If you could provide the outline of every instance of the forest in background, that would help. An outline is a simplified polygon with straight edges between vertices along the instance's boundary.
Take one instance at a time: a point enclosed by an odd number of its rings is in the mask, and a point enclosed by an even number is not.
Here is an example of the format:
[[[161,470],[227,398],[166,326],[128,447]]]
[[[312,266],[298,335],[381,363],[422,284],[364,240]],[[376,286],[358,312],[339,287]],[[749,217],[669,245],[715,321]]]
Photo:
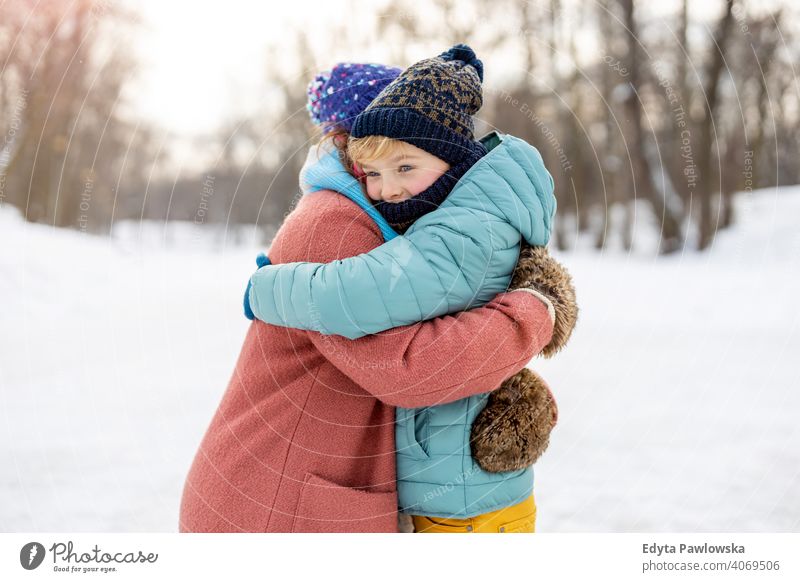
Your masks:
[[[682,0],[669,18],[648,16],[644,1],[600,0],[588,2],[496,0],[431,0],[425,3],[353,1],[352,10],[371,17],[372,26],[349,26],[347,21],[325,23],[329,33],[311,43],[307,28],[290,30],[291,40],[265,44],[269,66],[262,73],[270,89],[259,112],[238,117],[198,144],[214,161],[201,171],[177,172],[159,128],[136,117],[126,102],[126,88],[135,75],[136,12],[105,0],[53,1],[44,10],[31,0],[10,0],[0,6],[0,205],[15,205],[29,221],[106,235],[118,220],[179,220],[212,225],[257,224],[270,234],[298,199],[298,172],[315,137],[305,107],[305,86],[317,71],[332,67],[338,47],[347,45],[349,54],[365,54],[364,60],[406,66],[461,41],[470,44],[485,63],[484,106],[477,118],[478,134],[495,129],[524,138],[540,150],[556,182],[559,209],[553,243],[563,251],[575,245],[578,236],[586,236],[601,250],[614,238],[630,249],[636,212],[646,208],[660,233],[659,253],[708,248],[717,232],[736,222],[731,199],[733,192],[800,183],[800,92],[794,63],[800,61],[796,10],[788,2],[773,9],[751,0],[720,0],[713,20],[693,19],[688,0]]]

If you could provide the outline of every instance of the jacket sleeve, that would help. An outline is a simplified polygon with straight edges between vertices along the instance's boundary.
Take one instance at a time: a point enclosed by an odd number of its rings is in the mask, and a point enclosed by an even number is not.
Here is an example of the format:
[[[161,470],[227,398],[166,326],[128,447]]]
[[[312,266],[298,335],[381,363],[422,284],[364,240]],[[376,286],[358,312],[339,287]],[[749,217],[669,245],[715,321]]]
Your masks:
[[[530,293],[514,291],[501,294],[485,306],[465,312],[442,317],[355,340],[309,332],[312,341],[326,359],[376,398],[390,405],[407,408],[437,405],[496,389],[503,381],[523,368],[551,340],[553,322],[544,303]]]
[[[355,340],[308,331],[308,336],[319,352],[335,367],[377,398],[390,405],[411,408],[458,400],[474,394],[488,392],[498,387],[503,380],[520,370],[550,341],[553,327],[546,305],[529,292],[515,291],[501,294],[483,307],[402,327]],[[310,211],[294,228],[303,230],[309,243],[300,250],[277,244],[270,251],[275,260],[299,260],[324,263],[366,252],[383,242],[380,233],[369,218],[354,204],[340,196],[322,192],[317,203],[321,209],[312,219]]]
[[[427,221],[427,225],[397,237],[366,253],[325,264],[312,262],[289,263],[262,267],[251,278],[250,303],[255,316],[266,323],[355,339],[363,336],[461,311],[475,305],[484,280],[490,253],[467,234],[472,229],[486,226],[472,215],[462,216],[457,230],[444,222]]]

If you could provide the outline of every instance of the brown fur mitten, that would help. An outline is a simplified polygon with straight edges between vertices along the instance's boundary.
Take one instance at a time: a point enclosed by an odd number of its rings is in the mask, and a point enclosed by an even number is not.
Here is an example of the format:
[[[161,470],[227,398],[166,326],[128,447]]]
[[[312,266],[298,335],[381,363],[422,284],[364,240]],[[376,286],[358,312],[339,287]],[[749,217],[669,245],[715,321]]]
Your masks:
[[[509,291],[521,288],[533,289],[548,298],[552,303],[555,313],[554,329],[551,341],[542,349],[542,355],[547,358],[552,357],[565,346],[576,324],[578,313],[575,291],[571,276],[564,266],[551,257],[545,246],[530,247],[527,243],[523,243],[517,265],[513,273]]]
[[[525,368],[506,381],[496,390],[490,394],[485,408],[477,417],[471,429],[471,447],[473,459],[485,470],[491,472],[502,472],[516,470],[530,466],[539,458],[548,446],[550,434],[557,420],[557,407],[552,394],[544,380],[532,371]]]
[[[412,516],[407,514],[402,513],[398,513],[398,533],[415,533],[415,528]]]

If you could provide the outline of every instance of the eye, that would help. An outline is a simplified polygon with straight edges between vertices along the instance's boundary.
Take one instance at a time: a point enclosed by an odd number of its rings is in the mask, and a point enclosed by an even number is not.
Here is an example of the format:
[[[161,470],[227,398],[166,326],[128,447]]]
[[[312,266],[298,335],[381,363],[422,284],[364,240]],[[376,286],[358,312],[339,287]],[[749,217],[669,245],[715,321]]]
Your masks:
[[[371,178],[379,177],[381,175],[377,172],[373,171],[367,171],[366,173],[366,177]]]
[[[407,172],[413,170],[413,167],[409,165],[402,165],[401,167],[400,165],[399,171],[402,173]]]

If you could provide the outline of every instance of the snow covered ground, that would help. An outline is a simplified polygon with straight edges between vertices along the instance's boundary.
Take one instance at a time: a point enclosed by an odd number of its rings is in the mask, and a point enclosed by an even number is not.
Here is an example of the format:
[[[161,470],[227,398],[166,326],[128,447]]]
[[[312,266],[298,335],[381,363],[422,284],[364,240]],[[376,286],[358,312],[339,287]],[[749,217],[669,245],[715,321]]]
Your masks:
[[[540,531],[800,531],[800,325],[797,304],[800,293],[800,187],[738,195],[739,224],[719,235],[711,251],[659,259],[646,250],[634,253],[578,251],[560,256],[575,276],[581,310],[579,325],[568,349],[552,361],[534,360],[531,365],[549,381],[559,401],[560,419],[549,450],[538,465],[536,486]],[[110,239],[23,223],[14,210],[3,206],[0,217],[0,531],[175,531],[183,478],[232,371],[248,323],[241,315],[241,294],[258,248],[254,233],[228,238],[207,226],[126,224]]]

